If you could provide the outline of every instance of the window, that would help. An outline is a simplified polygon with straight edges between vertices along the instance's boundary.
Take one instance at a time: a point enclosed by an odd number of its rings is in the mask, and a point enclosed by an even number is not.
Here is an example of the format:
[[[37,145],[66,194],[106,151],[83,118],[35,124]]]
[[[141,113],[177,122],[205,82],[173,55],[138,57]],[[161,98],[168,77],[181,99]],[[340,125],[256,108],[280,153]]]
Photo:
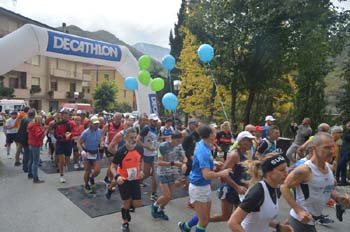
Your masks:
[[[20,72],[20,88],[22,89],[26,89],[27,87],[27,73],[25,72]]]
[[[87,91],[87,93],[90,93],[90,88],[88,88]]]
[[[18,89],[19,85],[19,79],[17,78],[10,78],[9,81],[9,87],[11,88]]]
[[[72,82],[70,84],[70,92],[75,92],[76,90],[76,83]]]
[[[51,90],[54,91],[58,91],[58,84],[56,80],[52,80],[54,81],[51,81],[50,86],[51,86]]]
[[[105,81],[109,81],[109,74],[104,74],[104,79]]]
[[[5,77],[4,76],[0,76],[0,86],[3,87],[4,85],[4,81]]]

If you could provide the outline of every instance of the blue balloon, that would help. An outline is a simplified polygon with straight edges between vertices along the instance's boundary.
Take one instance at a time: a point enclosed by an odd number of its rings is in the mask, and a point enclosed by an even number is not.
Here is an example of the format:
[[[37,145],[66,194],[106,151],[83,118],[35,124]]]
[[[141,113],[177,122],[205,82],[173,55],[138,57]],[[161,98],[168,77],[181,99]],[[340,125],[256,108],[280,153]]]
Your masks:
[[[163,68],[169,71],[171,71],[175,66],[175,62],[176,64],[175,58],[171,55],[167,55],[163,57],[162,60],[162,64]]]
[[[173,111],[177,108],[178,102],[178,98],[172,93],[167,93],[163,96],[162,101],[162,103],[165,109],[172,111]]]
[[[136,78],[134,77],[128,77],[124,80],[124,84],[126,88],[126,89],[130,90],[134,90],[138,89],[138,82]]]
[[[214,50],[212,46],[208,44],[202,44],[199,48],[197,52],[199,58],[202,62],[207,63],[211,61],[213,59],[214,55]]]

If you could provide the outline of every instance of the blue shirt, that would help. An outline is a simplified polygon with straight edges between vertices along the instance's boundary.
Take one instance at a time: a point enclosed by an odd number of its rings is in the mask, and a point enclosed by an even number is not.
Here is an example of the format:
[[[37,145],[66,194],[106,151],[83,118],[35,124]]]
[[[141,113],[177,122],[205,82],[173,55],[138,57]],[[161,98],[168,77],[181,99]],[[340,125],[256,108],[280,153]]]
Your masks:
[[[202,140],[196,144],[192,166],[192,170],[189,177],[190,179],[190,183],[197,186],[203,186],[207,185],[211,183],[211,180],[207,180],[203,177],[202,173],[202,169],[206,168],[212,171],[214,167],[214,163],[210,147]]]
[[[87,150],[92,151],[97,150],[99,146],[102,133],[102,130],[99,128],[95,131],[90,130],[90,128],[84,130],[80,137],[84,142],[84,148]]]

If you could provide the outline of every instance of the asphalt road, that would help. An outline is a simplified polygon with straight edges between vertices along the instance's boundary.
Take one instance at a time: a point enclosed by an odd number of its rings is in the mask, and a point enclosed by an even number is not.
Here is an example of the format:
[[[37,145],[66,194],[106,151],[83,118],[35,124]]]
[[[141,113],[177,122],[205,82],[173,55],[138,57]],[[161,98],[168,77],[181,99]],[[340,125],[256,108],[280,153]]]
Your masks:
[[[12,159],[8,159],[6,155],[6,150],[4,146],[4,134],[0,133],[0,231],[3,232],[75,232],[79,231],[90,232],[94,232],[98,231],[109,232],[121,231],[120,226],[121,218],[120,213],[116,213],[95,218],[91,218],[81,210],[62,194],[57,189],[61,187],[66,187],[78,185],[83,183],[83,171],[75,172],[69,172],[66,174],[67,182],[64,184],[59,183],[59,174],[46,174],[39,170],[39,176],[46,181],[43,184],[35,185],[27,179],[27,175],[22,172],[21,167],[14,167],[14,153],[15,151],[14,144],[11,153]],[[188,219],[192,216],[193,211],[186,208],[187,198],[182,198],[171,201],[166,210],[170,218],[170,221],[163,221],[153,220],[150,215],[150,207],[144,207],[136,210],[131,219],[130,230],[134,232],[146,232],[150,231],[157,232],[178,232],[177,222]],[[350,231],[350,209],[347,209],[348,213],[344,215],[344,221],[340,222],[336,219],[334,208],[327,207],[324,212],[336,221],[328,227],[322,226],[317,227],[319,232],[334,231]],[[221,223],[210,223],[206,231],[213,231],[218,232],[229,231],[225,222]],[[289,209],[284,201],[282,200],[280,212],[280,218],[284,218],[288,216]],[[212,213],[220,212],[220,202],[213,192],[213,204]],[[46,161],[49,157],[46,148],[42,152],[42,159]],[[104,168],[96,181],[102,181],[105,172]],[[350,193],[350,188],[343,188],[338,191]]]

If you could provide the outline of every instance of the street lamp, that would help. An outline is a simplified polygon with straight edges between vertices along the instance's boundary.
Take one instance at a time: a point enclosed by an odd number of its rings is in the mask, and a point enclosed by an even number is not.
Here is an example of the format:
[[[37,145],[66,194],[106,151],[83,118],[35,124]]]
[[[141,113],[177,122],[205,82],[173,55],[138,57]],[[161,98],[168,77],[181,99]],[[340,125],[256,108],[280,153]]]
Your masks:
[[[79,96],[79,92],[74,92],[74,97],[75,103],[76,103]]]
[[[179,80],[174,80],[173,83],[174,87],[174,91],[176,95],[178,95],[181,85],[181,81]]]

